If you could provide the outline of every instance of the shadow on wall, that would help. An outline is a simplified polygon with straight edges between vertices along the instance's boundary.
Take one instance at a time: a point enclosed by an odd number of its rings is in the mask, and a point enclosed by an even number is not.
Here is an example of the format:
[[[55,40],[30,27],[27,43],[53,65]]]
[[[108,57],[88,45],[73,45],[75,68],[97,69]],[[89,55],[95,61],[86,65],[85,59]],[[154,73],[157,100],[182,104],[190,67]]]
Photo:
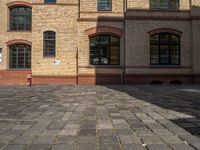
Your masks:
[[[166,115],[170,121],[184,129],[194,135],[200,138],[200,103],[199,99],[200,95],[200,86],[146,86],[115,86],[109,85],[111,86],[105,86],[107,87],[121,92],[126,93],[132,97],[152,104],[162,108],[168,110],[167,114]],[[172,117],[171,117],[167,115],[168,113],[172,115]]]
[[[121,17],[101,16],[103,17],[98,17],[96,27],[98,27],[93,30],[88,32],[89,33],[90,45],[89,49],[90,53],[90,64],[98,64],[91,68],[94,69],[94,75],[93,75],[87,78],[91,81],[95,84],[121,84],[122,68],[121,64],[124,62],[120,61],[120,55],[122,51],[123,44],[122,40],[123,32],[123,18]],[[94,45],[97,43],[96,40],[97,39],[99,40],[97,45]],[[115,27],[117,24],[118,28]],[[96,57],[94,56],[97,55]],[[118,62],[119,59],[119,64]]]

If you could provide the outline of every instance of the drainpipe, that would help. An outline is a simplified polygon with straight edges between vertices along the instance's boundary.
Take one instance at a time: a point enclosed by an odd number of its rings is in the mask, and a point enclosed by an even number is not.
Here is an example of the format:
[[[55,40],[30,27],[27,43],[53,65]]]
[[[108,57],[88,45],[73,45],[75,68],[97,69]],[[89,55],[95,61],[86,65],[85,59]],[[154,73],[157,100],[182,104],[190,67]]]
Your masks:
[[[78,19],[80,19],[80,0],[78,0]]]
[[[124,0],[123,3],[123,15],[124,13],[123,22],[123,31],[124,35],[123,33],[124,37],[123,45],[124,47],[124,52],[123,65],[123,69],[122,67],[123,70],[122,71],[121,84],[125,84],[125,80],[126,68],[126,16],[127,4],[127,0]]]
[[[78,58],[79,52],[78,54],[79,50],[79,44],[77,43],[77,47],[76,56],[76,84],[78,85],[79,84],[78,80],[79,76],[78,78],[79,73],[78,70],[79,72],[78,68],[79,70],[78,65],[79,67],[79,62]],[[80,19],[80,0],[78,0],[78,19]],[[77,29],[78,27],[78,21],[77,23]],[[78,41],[76,41],[79,42],[79,38],[78,37]],[[77,35],[79,36],[78,33],[77,31]],[[78,28],[77,30],[79,30]]]

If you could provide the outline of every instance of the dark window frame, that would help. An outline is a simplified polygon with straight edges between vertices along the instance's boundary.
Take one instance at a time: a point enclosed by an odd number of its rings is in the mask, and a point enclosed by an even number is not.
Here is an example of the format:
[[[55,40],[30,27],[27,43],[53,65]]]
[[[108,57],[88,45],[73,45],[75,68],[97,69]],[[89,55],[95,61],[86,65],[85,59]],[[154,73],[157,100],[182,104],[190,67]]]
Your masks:
[[[44,32],[43,33],[43,57],[55,57],[56,55],[56,32],[52,31],[46,31]],[[50,35],[48,34],[54,34],[54,38],[50,38],[46,36],[48,36]],[[49,52],[52,51],[54,52]],[[53,46],[52,44],[53,42]]]
[[[27,6],[16,6],[18,7],[13,7],[9,9],[10,13],[9,23],[9,27],[10,31],[31,31],[32,29],[32,8]],[[24,9],[24,14],[22,14],[20,13],[20,9]],[[20,19],[22,19],[23,17],[23,23],[20,23]],[[18,11],[18,13],[17,13],[13,11]],[[15,23],[16,26],[14,26],[14,21]],[[22,28],[19,27],[21,26]]]
[[[97,10],[100,12],[111,12],[112,10],[112,6],[113,6],[112,4],[112,0],[108,0],[110,1],[110,4],[109,9],[105,9],[101,8],[101,2],[102,0],[97,0]],[[103,0],[104,1],[106,0]]]
[[[57,0],[44,0],[44,3],[47,4],[56,4],[57,2]]]
[[[24,44],[15,44],[11,46],[9,46],[9,68],[12,69],[31,69],[31,61],[32,57],[31,52],[32,52],[31,47],[30,45]],[[20,54],[23,54],[23,64],[20,64],[20,59],[19,61]],[[22,51],[20,53],[20,50],[24,50]],[[16,57],[15,59],[13,58]],[[28,57],[29,56],[31,57]],[[21,65],[23,66],[20,66]]]
[[[181,36],[173,33],[167,32],[160,32],[162,33],[158,33],[151,35],[150,35],[150,65],[153,66],[177,66],[175,65],[180,66],[181,64]],[[169,63],[161,63],[161,45],[167,45],[168,47]],[[151,47],[152,45],[156,45],[159,46],[158,52],[158,56],[159,62],[157,63],[152,63],[152,57],[151,53],[152,51]],[[171,52],[171,46],[174,45],[175,45],[179,47],[177,50],[178,50],[178,63],[173,63],[171,62],[172,58],[170,57],[172,57]],[[168,43],[166,44],[161,43],[160,40],[160,35],[162,35],[163,34],[167,34],[169,36]],[[159,36],[159,40],[157,44],[153,43],[151,43],[152,42],[151,37],[154,36],[157,35]],[[173,44],[171,41],[171,37],[172,35],[178,37],[178,42],[177,44]]]
[[[89,41],[90,45],[89,62],[90,65],[101,66],[107,66],[111,65],[116,66],[120,65],[120,37],[114,35],[106,34],[99,34],[101,35],[97,35],[90,37]],[[99,56],[99,62],[100,63],[96,64],[92,61],[93,56],[92,58],[91,56],[92,47],[96,48],[100,51],[102,52],[103,51],[99,49],[103,47],[105,48],[106,46],[108,51],[107,54],[108,52],[108,57],[105,57],[108,59],[108,63],[107,64],[103,63],[101,63],[101,59],[103,58],[105,58],[100,55]],[[119,62],[116,64],[111,63],[111,47],[118,47],[119,51],[118,59],[114,60],[117,61]],[[100,39],[101,36],[108,36],[109,38],[109,43],[106,45],[101,45],[100,42],[101,42]],[[92,46],[91,45],[92,43],[91,42],[92,38],[96,38],[94,37],[98,37],[98,45]],[[117,38],[119,40],[118,43],[119,44],[112,44],[111,41],[111,37]]]
[[[150,0],[149,7],[151,10],[179,10],[180,8],[180,0],[176,0],[179,1],[173,4],[172,2],[169,2],[172,0],[168,0],[168,7],[155,7],[153,4],[152,5],[153,1],[156,1],[154,0]],[[157,2],[159,4],[156,5],[161,5],[162,3],[161,2]],[[155,2],[153,3],[157,3]],[[160,0],[157,0],[158,1]]]

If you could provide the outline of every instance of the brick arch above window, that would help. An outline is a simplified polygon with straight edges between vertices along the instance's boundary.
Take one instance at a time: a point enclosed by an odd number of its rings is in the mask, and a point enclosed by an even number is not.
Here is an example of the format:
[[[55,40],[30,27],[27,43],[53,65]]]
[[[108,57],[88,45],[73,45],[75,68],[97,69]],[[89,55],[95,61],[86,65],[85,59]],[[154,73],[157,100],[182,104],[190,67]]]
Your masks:
[[[181,36],[183,32],[180,31],[175,29],[169,28],[158,28],[153,30],[149,32],[148,31],[149,35],[152,35],[164,32],[176,34],[176,35]]]
[[[20,6],[32,7],[32,4],[27,2],[21,1],[13,1],[15,2],[11,2],[7,3],[8,8],[12,8]]]
[[[120,37],[122,36],[123,32],[122,30],[114,27],[104,26],[98,26],[100,27],[95,27],[85,30],[86,34],[90,37],[97,35],[104,34],[109,34],[114,35]]]
[[[9,47],[16,44],[26,44],[31,46],[32,44],[33,43],[27,40],[17,39],[19,40],[12,40],[5,43],[9,46]]]

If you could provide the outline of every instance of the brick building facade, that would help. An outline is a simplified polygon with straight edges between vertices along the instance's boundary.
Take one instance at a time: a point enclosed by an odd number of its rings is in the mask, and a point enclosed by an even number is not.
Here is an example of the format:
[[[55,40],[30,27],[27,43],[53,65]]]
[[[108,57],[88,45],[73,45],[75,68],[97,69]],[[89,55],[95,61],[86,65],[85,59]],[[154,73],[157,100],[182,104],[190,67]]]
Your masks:
[[[19,0],[0,0],[0,7],[0,85],[11,84],[27,84],[27,74],[31,74],[32,84],[122,84],[120,83],[131,84],[168,83],[200,83],[200,0],[168,0],[164,1],[156,0]]]

